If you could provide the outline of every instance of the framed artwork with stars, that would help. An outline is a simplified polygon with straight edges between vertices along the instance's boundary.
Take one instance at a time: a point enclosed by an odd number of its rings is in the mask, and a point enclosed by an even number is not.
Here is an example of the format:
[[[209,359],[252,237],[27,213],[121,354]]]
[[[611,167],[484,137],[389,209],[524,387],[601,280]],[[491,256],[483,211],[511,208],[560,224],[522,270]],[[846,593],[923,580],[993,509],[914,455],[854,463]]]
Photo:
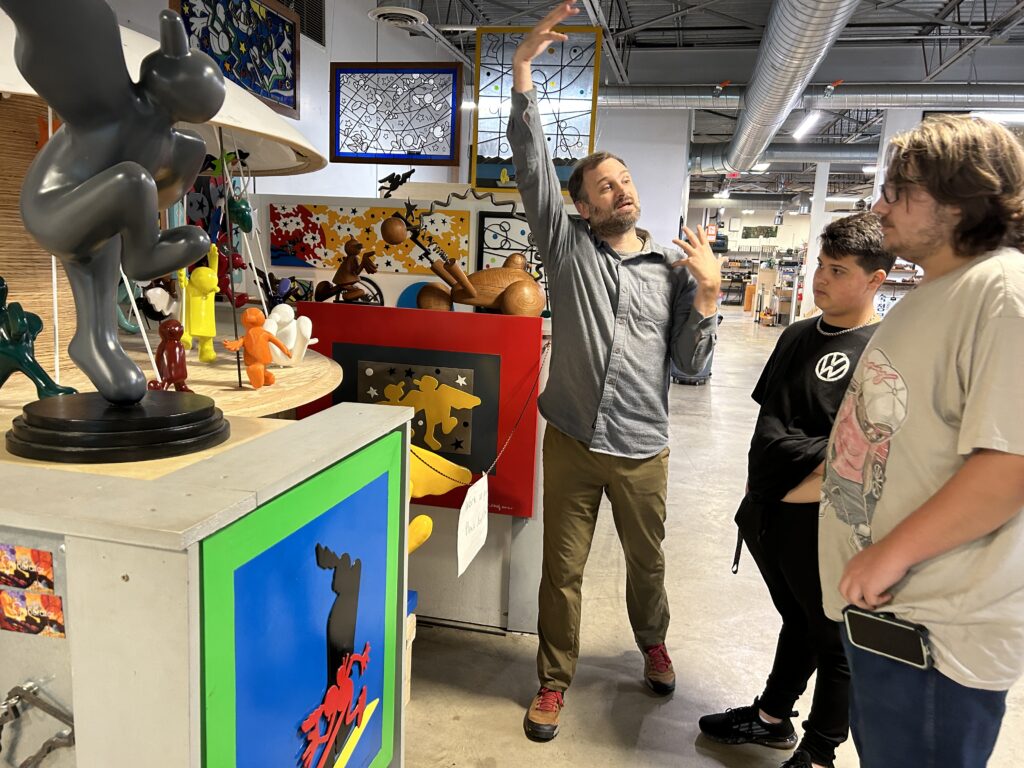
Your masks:
[[[171,0],[169,6],[181,15],[191,47],[201,50],[212,57],[226,77],[258,97],[279,113],[299,120],[299,53],[300,17],[296,12],[276,0]]]
[[[345,257],[344,244],[353,237],[362,244],[364,253],[372,253],[378,272],[434,276],[429,265],[438,255],[423,251],[409,240],[396,245],[389,244],[381,236],[380,225],[397,212],[403,214],[406,208],[394,205],[368,205],[367,199],[324,198],[304,200],[287,197],[267,197],[267,214],[271,261],[274,266],[336,269]],[[450,258],[457,259],[464,270],[469,271],[469,242],[471,214],[464,210],[439,209],[423,218],[424,227],[420,238],[427,247],[440,249]]]
[[[342,382],[333,393],[297,410],[300,418],[342,402],[411,407],[416,411],[411,424],[411,442],[470,470],[476,478],[489,471],[489,511],[520,517],[533,516],[537,447],[537,399],[541,358],[541,318],[305,302],[296,305],[299,315],[311,318],[318,341],[312,348],[339,363],[343,370]],[[441,496],[418,499],[417,503],[459,509],[466,493],[463,488]]]

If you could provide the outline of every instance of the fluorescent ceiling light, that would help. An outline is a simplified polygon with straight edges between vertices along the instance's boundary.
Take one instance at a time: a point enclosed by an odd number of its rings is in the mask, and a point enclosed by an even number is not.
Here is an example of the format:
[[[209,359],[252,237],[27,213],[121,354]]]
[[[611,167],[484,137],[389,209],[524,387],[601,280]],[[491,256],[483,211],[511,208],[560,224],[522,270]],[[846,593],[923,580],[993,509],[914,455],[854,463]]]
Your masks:
[[[730,190],[723,190],[718,192],[713,193],[713,198],[722,199],[729,199],[731,195]]]
[[[1004,124],[1024,124],[1024,111],[998,111],[972,111],[970,114],[971,117],[981,118]]]
[[[753,214],[755,213],[755,209],[743,209],[742,212],[744,214]]]
[[[870,165],[864,165],[862,168],[862,172],[866,175],[875,175],[877,172],[877,165],[874,164]]]
[[[842,196],[829,196],[826,198],[826,202],[831,203],[845,203],[852,204],[858,202],[861,198],[856,197]]]
[[[806,115],[803,120],[793,132],[791,136],[795,139],[800,140],[812,130],[822,118],[822,113],[818,110],[811,110]]]
[[[762,172],[766,171],[770,168],[771,164],[770,162],[761,162],[753,165],[753,171]]]

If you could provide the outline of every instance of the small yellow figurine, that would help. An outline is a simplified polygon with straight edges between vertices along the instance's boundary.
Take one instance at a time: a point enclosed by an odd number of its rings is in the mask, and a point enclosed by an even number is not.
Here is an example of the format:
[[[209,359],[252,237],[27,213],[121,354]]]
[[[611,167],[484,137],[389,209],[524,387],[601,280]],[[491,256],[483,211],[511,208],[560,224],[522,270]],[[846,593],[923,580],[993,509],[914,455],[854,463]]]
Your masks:
[[[223,341],[224,346],[231,351],[236,351],[244,347],[244,358],[248,379],[255,390],[265,385],[271,385],[276,381],[273,373],[265,369],[272,361],[270,344],[277,346],[286,357],[291,358],[291,352],[283,343],[262,326],[266,318],[260,309],[251,306],[242,313],[241,320],[246,332],[244,338]]]
[[[216,360],[217,354],[213,343],[216,335],[215,312],[215,294],[219,291],[217,270],[219,258],[217,245],[211,245],[207,260],[208,266],[195,268],[189,276],[185,270],[178,270],[179,281],[185,296],[185,329],[181,342],[186,350],[191,349],[193,338],[199,341],[199,360],[203,362],[212,362]]]

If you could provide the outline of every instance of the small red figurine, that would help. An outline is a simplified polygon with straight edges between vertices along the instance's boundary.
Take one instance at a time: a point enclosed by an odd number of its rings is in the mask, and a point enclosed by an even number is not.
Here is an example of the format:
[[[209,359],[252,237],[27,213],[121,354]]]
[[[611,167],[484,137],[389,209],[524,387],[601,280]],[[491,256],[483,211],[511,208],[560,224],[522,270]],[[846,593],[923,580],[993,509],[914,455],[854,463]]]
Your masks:
[[[236,291],[233,284],[233,271],[247,268],[245,261],[239,253],[228,253],[228,248],[225,243],[219,250],[218,257],[218,274],[219,294],[223,296],[238,309],[249,302],[249,296],[246,292]]]
[[[271,385],[276,381],[272,372],[266,370],[266,366],[272,362],[270,344],[274,344],[290,359],[291,353],[283,343],[263,327],[266,317],[260,309],[251,307],[243,311],[241,319],[246,331],[244,338],[223,341],[224,346],[231,351],[236,351],[244,347],[244,358],[248,379],[255,390],[265,385]]]
[[[148,385],[149,390],[168,390],[172,385],[177,392],[193,392],[186,384],[187,372],[185,351],[181,341],[184,331],[182,324],[177,319],[167,319],[160,323],[159,330],[161,340],[156,353],[156,364],[161,380],[151,380]]]

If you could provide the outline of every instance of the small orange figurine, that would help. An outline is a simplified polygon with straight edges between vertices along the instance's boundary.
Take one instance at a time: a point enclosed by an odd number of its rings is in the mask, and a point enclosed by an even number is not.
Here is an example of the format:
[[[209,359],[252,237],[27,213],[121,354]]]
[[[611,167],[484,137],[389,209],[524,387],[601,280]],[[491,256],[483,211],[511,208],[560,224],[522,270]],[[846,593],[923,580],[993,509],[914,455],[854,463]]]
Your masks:
[[[248,379],[255,390],[265,385],[271,385],[276,381],[273,374],[265,367],[272,362],[270,344],[277,346],[288,358],[292,356],[286,345],[262,327],[266,317],[259,308],[251,307],[242,312],[241,319],[246,332],[243,338],[223,341],[224,346],[231,351],[237,351],[244,347],[244,358]]]

